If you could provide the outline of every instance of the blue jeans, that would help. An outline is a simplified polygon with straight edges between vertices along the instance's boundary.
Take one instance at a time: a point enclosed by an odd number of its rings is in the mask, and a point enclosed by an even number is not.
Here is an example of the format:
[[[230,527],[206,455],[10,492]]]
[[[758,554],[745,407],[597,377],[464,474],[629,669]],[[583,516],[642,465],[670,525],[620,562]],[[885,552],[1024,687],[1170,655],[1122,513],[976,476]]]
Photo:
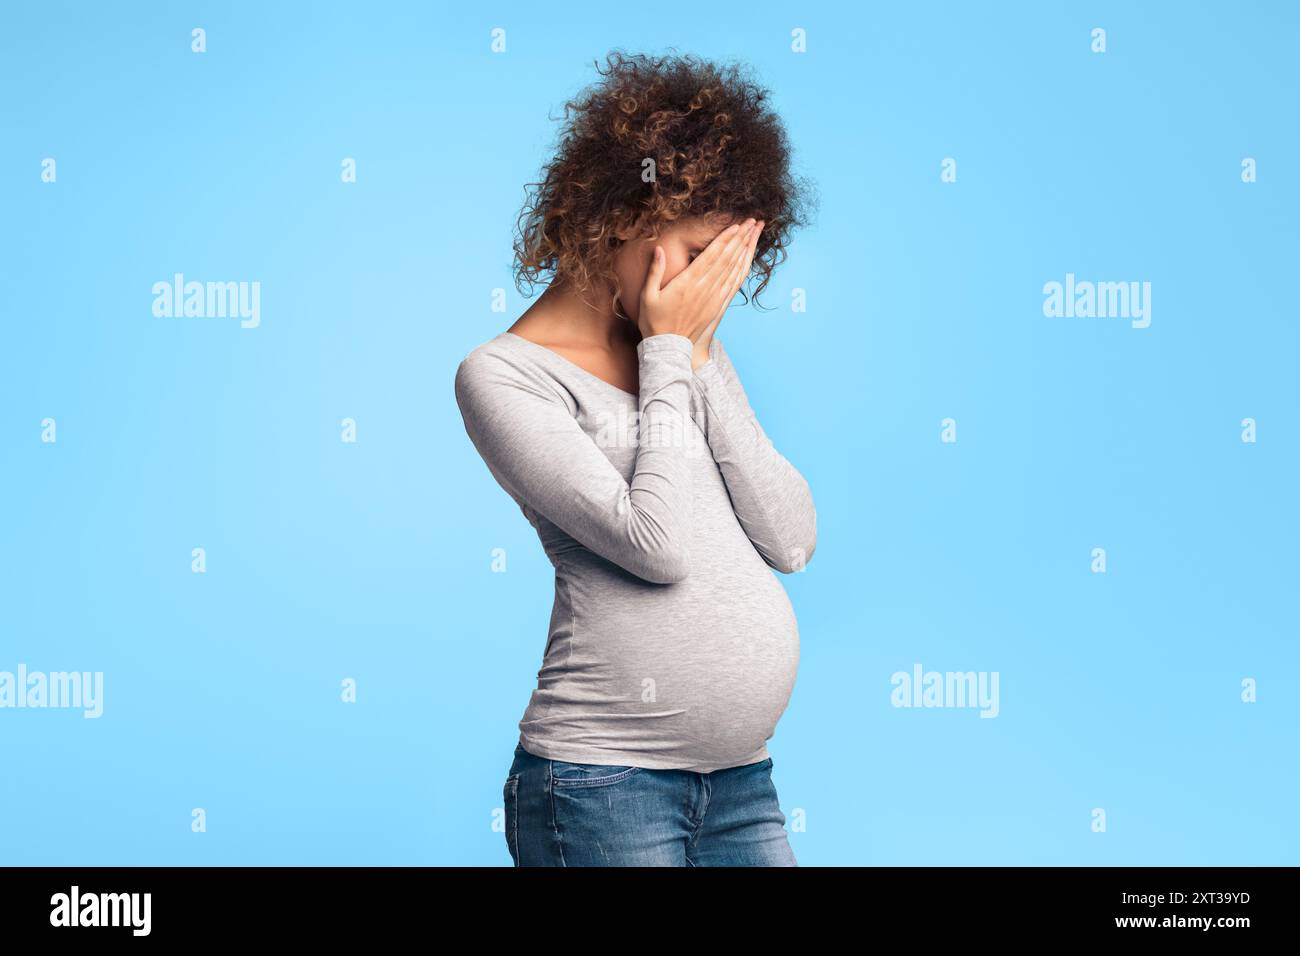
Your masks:
[[[506,843],[515,866],[798,866],[784,830],[785,821],[771,777],[772,759],[706,773],[625,766],[573,763],[536,756],[518,745],[503,789]]]

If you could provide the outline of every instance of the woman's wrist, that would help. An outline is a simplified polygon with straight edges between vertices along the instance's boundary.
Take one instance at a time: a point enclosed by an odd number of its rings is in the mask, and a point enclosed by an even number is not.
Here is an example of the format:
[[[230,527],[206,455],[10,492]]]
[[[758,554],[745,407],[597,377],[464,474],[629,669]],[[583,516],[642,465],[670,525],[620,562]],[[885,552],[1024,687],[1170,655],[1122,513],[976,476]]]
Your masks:
[[[674,353],[678,355],[693,355],[694,344],[689,337],[679,333],[662,332],[644,336],[638,343],[637,348],[638,358],[643,361],[648,355],[664,353]]]
[[[695,342],[692,354],[692,362],[693,370],[698,370],[712,361],[714,357],[713,337],[710,335],[707,339]]]

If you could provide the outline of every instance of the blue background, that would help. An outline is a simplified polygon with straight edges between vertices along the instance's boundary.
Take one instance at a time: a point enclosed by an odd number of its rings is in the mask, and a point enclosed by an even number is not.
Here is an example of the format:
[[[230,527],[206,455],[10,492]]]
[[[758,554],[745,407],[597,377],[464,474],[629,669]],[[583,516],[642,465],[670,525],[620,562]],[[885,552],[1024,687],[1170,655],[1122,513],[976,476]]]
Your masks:
[[[0,354],[0,669],[104,671],[106,712],[0,710],[0,862],[36,864],[509,864],[503,835],[491,825],[544,642],[553,578],[534,532],[473,452],[452,396],[455,365],[527,307],[510,280],[510,237],[524,189],[548,154],[560,104],[595,76],[591,62],[615,47],[744,59],[770,87],[821,207],[769,289],[770,313],[736,306],[719,328],[768,433],[810,481],[819,516],[819,549],[805,572],[783,578],[801,623],[798,686],[770,747],[783,808],[808,823],[790,839],[801,864],[1252,864],[1297,862],[1297,344],[1297,8],[1291,4],[699,4],[675,13],[633,4],[518,4],[5,4],[0,19],[0,216],[6,305]],[[999,672],[1001,714],[892,708],[889,675],[913,667]],[[178,271],[193,279],[262,282],[261,324],[152,316],[152,284]],[[1044,318],[1042,285],[1070,272],[1082,279],[1152,282],[1152,321]],[[340,703],[340,681],[357,679],[359,702]],[[1092,548],[1107,549],[1108,573],[1090,573]],[[790,52],[792,28],[807,29],[808,53]],[[508,314],[491,312],[492,289],[508,289]],[[1240,441],[1242,418],[1258,420],[1258,443]],[[1258,183],[1240,181],[1244,156],[1258,160]],[[506,548],[509,571],[491,573],[491,549]],[[193,547],[207,549],[207,573],[190,573]],[[507,30],[507,53],[490,52],[491,28]],[[358,182],[340,182],[342,158],[357,159]],[[58,420],[57,444],[40,442],[44,417]],[[1258,680],[1259,703],[1240,701],[1245,677]],[[208,811],[207,833],[190,832],[193,807]],[[207,53],[190,52],[194,26],[207,29]],[[939,181],[944,157],[957,159],[957,183]],[[57,183],[40,182],[43,158],[57,159]],[[1095,26],[1107,29],[1107,53],[1090,52]],[[808,312],[790,311],[793,288],[807,290]],[[957,420],[957,443],[939,441],[945,417]],[[357,420],[357,443],[339,440],[346,417]],[[1107,832],[1091,832],[1094,807],[1107,811]]]

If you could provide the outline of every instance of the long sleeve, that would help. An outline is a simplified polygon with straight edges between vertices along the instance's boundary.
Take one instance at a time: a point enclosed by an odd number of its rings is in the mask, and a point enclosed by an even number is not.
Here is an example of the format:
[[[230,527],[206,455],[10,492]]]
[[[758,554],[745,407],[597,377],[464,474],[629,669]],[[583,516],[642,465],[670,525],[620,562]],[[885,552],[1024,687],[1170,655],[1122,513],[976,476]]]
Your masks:
[[[693,342],[683,335],[661,334],[642,339],[637,347],[640,374],[638,444],[635,471],[629,484],[589,435],[584,432],[557,393],[518,371],[507,358],[490,352],[467,355],[455,374],[455,392],[469,437],[495,477],[505,490],[592,551],[644,580],[667,585],[682,580],[688,572],[692,493],[684,435],[689,421]]]
[[[752,543],[768,565],[785,574],[803,569],[816,548],[816,514],[808,482],[776,449],[758,421],[720,339],[715,335],[711,341],[709,361],[697,368],[693,374],[691,412],[703,432],[724,479],[736,516]]]

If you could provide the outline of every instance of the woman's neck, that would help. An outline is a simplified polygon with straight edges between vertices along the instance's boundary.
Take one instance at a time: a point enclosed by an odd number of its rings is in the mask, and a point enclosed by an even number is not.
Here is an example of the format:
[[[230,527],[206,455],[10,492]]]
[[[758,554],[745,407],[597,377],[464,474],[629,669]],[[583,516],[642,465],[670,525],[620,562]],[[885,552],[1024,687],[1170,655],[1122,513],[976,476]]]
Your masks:
[[[552,283],[508,330],[542,342],[580,348],[585,346],[615,351],[641,340],[640,331],[634,323],[615,312],[612,292],[596,298],[605,308],[597,307],[571,287]]]

